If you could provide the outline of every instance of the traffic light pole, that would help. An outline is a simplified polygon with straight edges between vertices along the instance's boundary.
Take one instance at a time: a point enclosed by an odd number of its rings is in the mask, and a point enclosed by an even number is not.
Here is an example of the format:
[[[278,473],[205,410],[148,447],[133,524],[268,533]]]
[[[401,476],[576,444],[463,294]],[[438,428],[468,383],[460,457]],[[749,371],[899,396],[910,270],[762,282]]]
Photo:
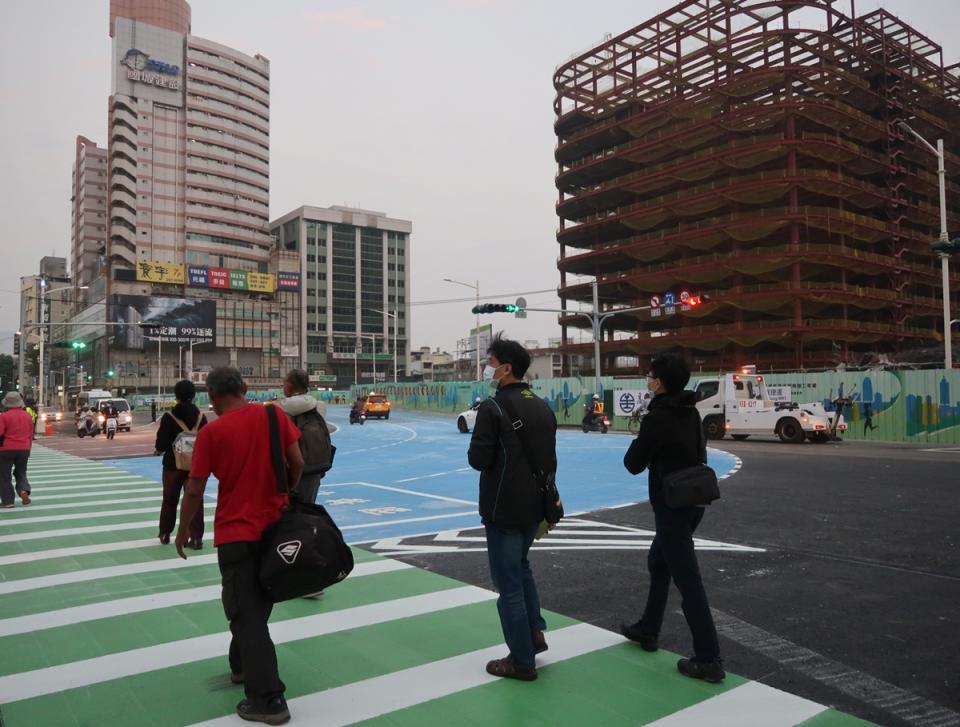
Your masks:
[[[600,394],[602,387],[601,381],[600,338],[603,324],[610,318],[622,314],[650,310],[650,306],[641,306],[613,309],[601,314],[599,310],[598,288],[595,280],[592,284],[593,304],[594,310],[590,312],[575,310],[534,308],[524,308],[525,311],[557,313],[567,315],[579,315],[584,317],[591,323],[594,340],[595,372],[595,383],[596,393]]]

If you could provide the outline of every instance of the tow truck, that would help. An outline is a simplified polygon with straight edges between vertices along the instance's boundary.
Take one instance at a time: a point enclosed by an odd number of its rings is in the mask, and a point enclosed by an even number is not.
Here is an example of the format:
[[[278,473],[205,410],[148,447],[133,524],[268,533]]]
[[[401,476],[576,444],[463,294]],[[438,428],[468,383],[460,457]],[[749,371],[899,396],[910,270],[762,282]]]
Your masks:
[[[763,376],[756,374],[754,367],[745,367],[738,373],[727,373],[715,378],[699,379],[695,390],[698,396],[697,407],[703,420],[705,433],[708,439],[722,439],[727,433],[737,440],[744,440],[753,435],[766,436],[774,435],[786,443],[801,443],[807,440],[820,443],[834,439],[847,428],[840,411],[836,412],[837,421],[818,403],[803,404],[772,401],[768,395]]]

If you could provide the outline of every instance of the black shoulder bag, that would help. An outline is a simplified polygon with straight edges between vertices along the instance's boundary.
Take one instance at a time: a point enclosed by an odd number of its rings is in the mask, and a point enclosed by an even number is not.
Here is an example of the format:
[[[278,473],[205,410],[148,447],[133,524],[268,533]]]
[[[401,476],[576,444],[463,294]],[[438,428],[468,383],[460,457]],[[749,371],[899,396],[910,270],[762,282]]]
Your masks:
[[[260,583],[270,599],[274,603],[301,597],[318,592],[345,579],[354,567],[352,552],[332,518],[323,506],[292,500],[278,522],[268,528],[263,535],[263,549],[259,577]],[[266,405],[269,424],[271,456],[278,493],[289,495],[276,406]]]
[[[539,489],[544,511],[544,519],[551,525],[557,524],[564,516],[563,504],[556,483],[556,471],[547,471],[539,465],[539,459],[533,456],[533,449],[529,442],[523,422],[517,414],[515,409],[506,396],[502,399],[497,400],[507,415],[509,425],[516,435],[526,459],[532,470]]]
[[[704,506],[720,498],[718,481],[715,471],[704,463],[676,470],[663,476],[663,495],[666,506],[674,509]],[[697,455],[699,460],[705,449],[705,442],[702,423],[698,422],[698,440]]]

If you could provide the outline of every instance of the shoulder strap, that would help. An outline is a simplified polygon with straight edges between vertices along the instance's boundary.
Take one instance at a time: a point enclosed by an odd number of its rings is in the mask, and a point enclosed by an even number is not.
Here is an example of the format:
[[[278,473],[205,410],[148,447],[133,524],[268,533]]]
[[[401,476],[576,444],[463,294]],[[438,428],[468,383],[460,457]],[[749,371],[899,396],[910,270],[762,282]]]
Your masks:
[[[271,457],[277,489],[277,492],[281,494],[288,494],[288,489],[286,481],[286,477],[279,427],[278,415],[276,411],[276,407],[272,404],[267,404],[265,407],[267,411],[269,430],[269,438]]]
[[[184,432],[195,431],[186,426],[186,425],[183,421],[178,418],[171,413],[169,413],[170,416]]]
[[[543,473],[543,469],[540,465],[538,460],[533,456],[531,447],[523,421],[520,419],[512,402],[511,403],[506,395],[501,398],[494,398],[495,402],[498,403],[507,416],[507,422],[517,437],[522,451],[535,474]]]

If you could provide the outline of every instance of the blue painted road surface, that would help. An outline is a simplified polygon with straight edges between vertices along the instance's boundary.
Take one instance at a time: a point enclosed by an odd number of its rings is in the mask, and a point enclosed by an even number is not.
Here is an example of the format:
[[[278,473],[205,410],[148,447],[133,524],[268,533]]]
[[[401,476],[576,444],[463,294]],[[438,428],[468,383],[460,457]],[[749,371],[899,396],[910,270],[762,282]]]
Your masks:
[[[335,465],[325,479],[317,501],[326,506],[351,543],[364,543],[388,537],[405,537],[480,526],[476,503],[478,474],[468,466],[466,456],[470,435],[457,432],[455,416],[394,410],[388,421],[372,420],[363,425],[348,425],[348,407],[331,407],[327,418],[339,428],[332,436],[337,449]],[[627,435],[562,430],[558,434],[558,483],[567,513],[571,515],[646,501],[648,497],[646,473],[634,478],[623,468],[622,457],[631,440]],[[114,466],[160,482],[160,458],[154,457],[110,461]],[[739,467],[739,459],[725,452],[710,448],[708,461],[720,477],[729,476]],[[216,495],[215,482],[211,481],[206,494],[213,499]]]

